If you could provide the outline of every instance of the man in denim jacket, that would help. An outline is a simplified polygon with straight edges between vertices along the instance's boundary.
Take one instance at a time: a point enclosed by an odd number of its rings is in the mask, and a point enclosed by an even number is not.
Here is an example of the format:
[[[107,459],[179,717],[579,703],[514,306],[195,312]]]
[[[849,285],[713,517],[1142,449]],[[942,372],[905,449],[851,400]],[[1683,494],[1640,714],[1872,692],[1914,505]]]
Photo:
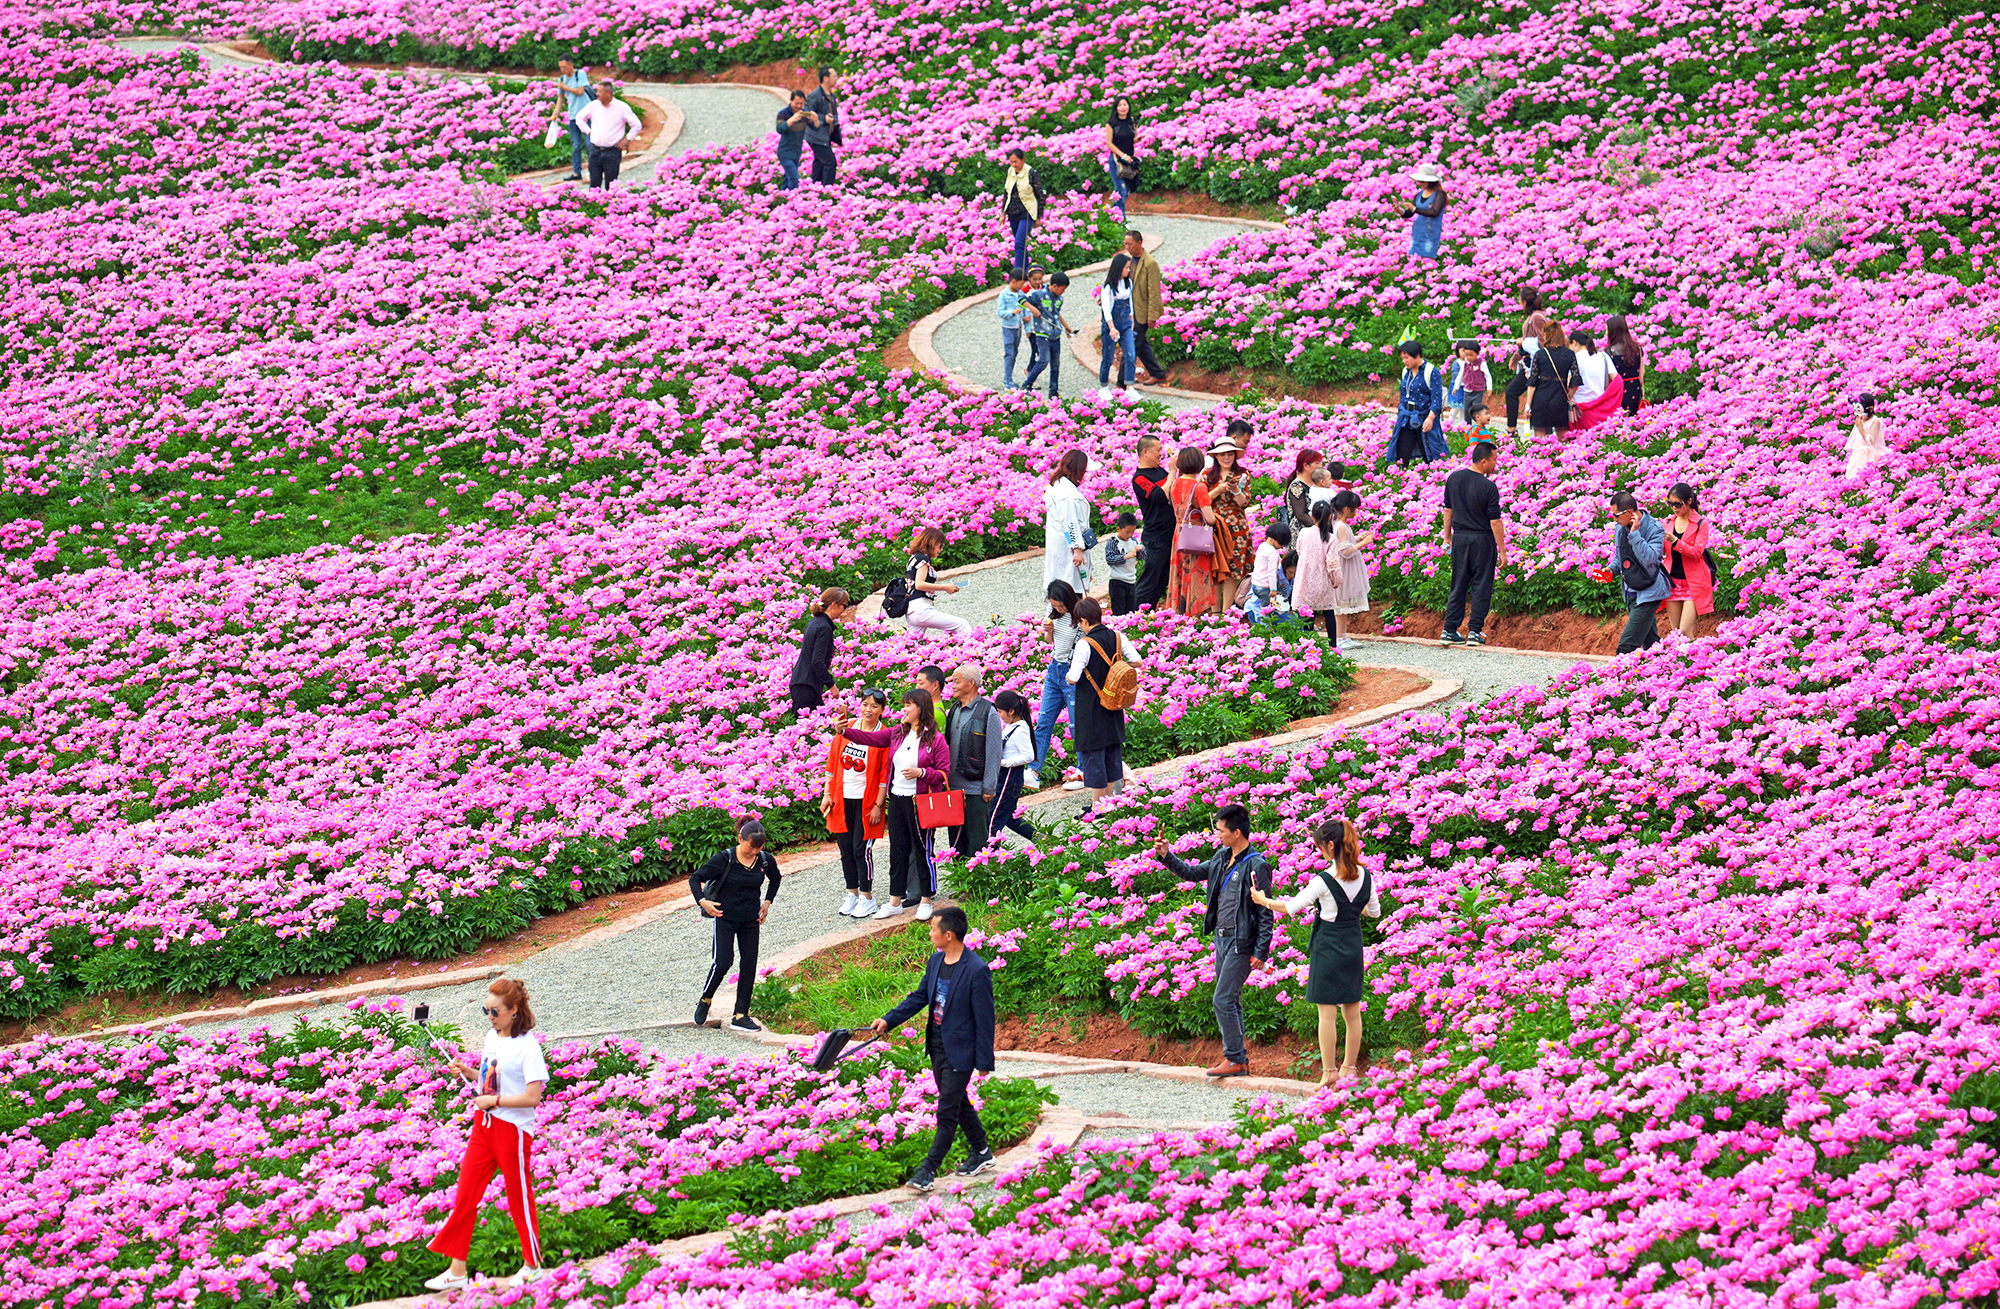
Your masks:
[[[1658,640],[1656,616],[1661,603],[1670,595],[1672,582],[1663,564],[1666,531],[1661,523],[1641,508],[1635,496],[1622,490],[1611,498],[1614,521],[1610,550],[1610,570],[1619,580],[1629,617],[1618,643],[1619,655],[1653,646]],[[1649,575],[1650,583],[1636,588],[1634,582],[1646,582]]]

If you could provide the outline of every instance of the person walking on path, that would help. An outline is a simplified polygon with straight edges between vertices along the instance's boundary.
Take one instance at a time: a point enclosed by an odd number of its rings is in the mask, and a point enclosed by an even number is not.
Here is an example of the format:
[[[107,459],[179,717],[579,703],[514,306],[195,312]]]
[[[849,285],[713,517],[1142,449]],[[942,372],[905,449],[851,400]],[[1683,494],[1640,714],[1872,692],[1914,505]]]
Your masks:
[[[695,1010],[694,1027],[705,1027],[714,997],[730,969],[734,955],[740,955],[733,1015],[727,1026],[735,1032],[752,1033],[762,1030],[748,1013],[755,985],[759,935],[783,879],[774,857],[763,850],[768,837],[760,821],[747,817],[737,822],[735,845],[720,850],[690,878],[690,890],[701,911],[714,922],[711,966]]]
[[[558,94],[557,112],[563,115],[571,148],[571,172],[565,180],[574,181],[584,179],[583,169],[588,138],[577,119],[592,100],[588,71],[577,68],[572,59],[566,56],[559,59]]]
[[[905,568],[904,579],[908,598],[905,616],[906,630],[940,632],[950,636],[965,636],[974,629],[966,618],[936,609],[931,597],[937,594],[957,594],[960,588],[955,584],[939,581],[934,561],[945,545],[943,531],[934,527],[922,527],[913,535],[911,556]]]
[[[1213,938],[1215,975],[1213,1007],[1224,1048],[1222,1061],[1206,1070],[1208,1077],[1220,1078],[1246,1074],[1250,1071],[1241,1000],[1241,990],[1256,968],[1269,962],[1275,921],[1270,909],[1258,905],[1252,893],[1271,891],[1272,871],[1263,854],[1251,846],[1249,813],[1243,804],[1224,805],[1215,816],[1214,831],[1221,845],[1208,860],[1191,866],[1173,854],[1164,840],[1155,842],[1154,851],[1160,863],[1182,880],[1206,885],[1202,935]]]
[[[1093,808],[1083,814],[1087,821],[1105,797],[1123,789],[1124,772],[1122,751],[1127,729],[1125,709],[1106,707],[1100,700],[1113,665],[1121,655],[1125,663],[1136,664],[1140,656],[1137,647],[1127,638],[1104,625],[1101,605],[1095,598],[1085,596],[1077,602],[1075,613],[1080,633],[1067,677],[1075,690],[1072,731],[1084,785],[1092,792]]]
[[[1006,280],[996,299],[997,314],[1000,326],[1003,361],[1003,391],[1010,392],[1016,389],[1015,370],[1024,329],[1024,318],[1030,318],[1028,310],[1028,275],[1025,269],[1017,267],[1009,270]],[[1031,343],[1031,365],[1034,350]]]
[[[987,963],[963,944],[969,926],[963,909],[948,905],[931,921],[930,938],[934,948],[921,983],[896,1006],[873,1023],[870,1029],[877,1037],[921,1011],[925,1012],[925,1043],[937,1089],[937,1129],[931,1149],[906,1184],[920,1193],[931,1190],[957,1133],[963,1129],[967,1154],[956,1175],[972,1178],[997,1164],[977,1111],[966,1096],[973,1074],[994,1072],[995,1009],[991,976]]]
[[[1248,578],[1254,566],[1255,546],[1247,519],[1247,510],[1253,500],[1248,477],[1240,463],[1254,428],[1246,421],[1239,419],[1230,421],[1225,434],[1206,451],[1213,460],[1203,477],[1212,512],[1210,521],[1215,533],[1214,573],[1221,604],[1225,609],[1247,599]]]
[[[1505,416],[1507,432],[1516,436],[1522,435],[1522,415],[1523,401],[1529,390],[1541,349],[1541,338],[1547,327],[1546,303],[1538,291],[1531,288],[1520,291],[1519,300],[1524,319],[1514,364],[1514,373],[1505,390]]]
[[[524,984],[504,977],[490,982],[482,1012],[489,1022],[477,1073],[455,1059],[449,1066],[461,1079],[478,1087],[452,1212],[428,1249],[449,1259],[448,1269],[424,1282],[425,1289],[435,1292],[463,1290],[469,1285],[467,1262],[485,1191],[496,1169],[502,1174],[523,1260],[522,1269],[504,1284],[520,1287],[543,1277],[538,1214],[530,1165],[537,1107],[550,1076],[540,1042],[531,1035],[535,1021]]]
[[[1367,613],[1370,607],[1368,566],[1361,549],[1373,541],[1373,531],[1356,536],[1351,525],[1361,506],[1361,498],[1350,489],[1337,492],[1330,504],[1333,520],[1333,530],[1328,567],[1333,583],[1334,642],[1337,649],[1350,652],[1354,647],[1347,637],[1348,619],[1355,615]]]
[[[871,917],[879,907],[872,895],[874,843],[886,833],[886,807],[891,755],[887,748],[862,746],[836,731],[829,749],[827,786],[821,802],[822,811],[841,856],[845,894],[837,913],[859,919]],[[889,697],[887,691],[871,688],[862,690],[857,705],[856,722],[863,731],[877,731]]]
[[[782,177],[780,189],[789,191],[798,187],[805,139],[815,117],[806,107],[807,95],[803,90],[795,89],[790,93],[788,106],[777,113],[776,130],[778,137],[776,156],[781,168]]]
[[[1447,645],[1485,645],[1483,626],[1489,610],[1497,570],[1505,566],[1507,558],[1501,499],[1492,477],[1497,468],[1497,449],[1492,442],[1480,441],[1468,449],[1468,467],[1457,470],[1447,478],[1444,490],[1443,533],[1448,544],[1452,574],[1451,587],[1444,617],[1443,643]],[[1458,623],[1467,619],[1469,606],[1469,632],[1461,637]]]
[[[1629,616],[1618,643],[1617,653],[1621,655],[1654,646],[1658,642],[1657,616],[1660,606],[1671,594],[1671,581],[1664,563],[1666,533],[1662,524],[1641,508],[1634,494],[1621,491],[1612,496],[1611,571],[1618,579]]]
[[[1361,916],[1380,918],[1380,903],[1372,872],[1361,867],[1358,829],[1341,819],[1327,819],[1316,826],[1312,837],[1330,868],[1317,870],[1304,889],[1288,899],[1277,899],[1253,889],[1252,902],[1279,915],[1294,916],[1313,908],[1314,920],[1308,946],[1309,968],[1306,997],[1318,1010],[1318,1039],[1322,1062],[1321,1087],[1358,1076],[1365,988],[1365,960]],[[1335,1064],[1339,1021],[1346,1024],[1345,1058]]]
[[[1887,455],[1888,451],[1883,419],[1876,414],[1876,399],[1871,393],[1857,396],[1853,413],[1854,421],[1847,440],[1844,476],[1850,480],[1857,478],[1870,466]]]
[[[1215,555],[1220,536],[1213,527],[1208,488],[1203,483],[1202,474],[1207,462],[1201,450],[1191,447],[1182,450],[1176,458],[1174,477],[1166,488],[1175,512],[1175,533],[1172,552],[1172,568],[1165,601],[1166,607],[1187,616],[1221,612],[1221,600],[1215,576]],[[1190,533],[1189,528],[1207,530]]]
[[[1537,434],[1545,436],[1568,431],[1575,419],[1574,398],[1582,383],[1577,357],[1562,326],[1551,320],[1543,331],[1541,349],[1537,352],[1527,394],[1527,403],[1530,425]]]
[[[1137,364],[1145,368],[1148,382],[1157,386],[1168,381],[1166,371],[1158,362],[1148,338],[1148,332],[1163,316],[1160,264],[1145,248],[1142,233],[1131,229],[1126,233],[1124,251],[1132,261],[1134,337]]]
[[[831,668],[836,627],[853,612],[848,593],[839,587],[827,587],[812,607],[810,619],[801,640],[801,647],[791,674],[789,692],[793,710],[800,712],[820,707],[834,680]]]
[[[806,107],[812,117],[805,138],[813,157],[810,173],[811,180],[824,185],[835,184],[837,163],[835,147],[842,144],[838,90],[839,74],[831,67],[818,68],[818,86],[807,99]]]
[[[1035,778],[1024,781],[1024,789],[1032,791],[1040,787],[1039,776],[1045,764],[1059,714],[1067,711],[1072,728],[1072,748],[1076,721],[1076,690],[1068,676],[1080,633],[1074,614],[1080,596],[1067,582],[1057,580],[1048,583],[1045,594],[1050,607],[1042,625],[1043,634],[1051,640],[1051,654],[1045,673],[1040,702],[1033,729]],[[1064,789],[1082,789],[1079,783]]]
[[[844,739],[872,748],[886,748],[890,756],[890,783],[884,817],[890,848],[890,897],[874,915],[876,919],[894,918],[906,910],[917,895],[926,898],[920,919],[930,917],[928,899],[936,890],[935,870],[917,817],[915,796],[946,790],[952,761],[944,734],[938,727],[932,697],[925,689],[912,687],[903,694],[901,717],[895,730],[861,728],[844,721],[839,726]]]
[[[1012,268],[1024,269],[1029,265],[1028,244],[1029,238],[1046,202],[1046,194],[1037,172],[1029,165],[1024,151],[1017,147],[1007,152],[1007,170],[1003,177],[1001,192],[1002,207],[1013,239]]]
[[[1098,291],[1100,314],[1100,355],[1099,400],[1109,401],[1114,397],[1111,382],[1113,363],[1117,362],[1120,394],[1129,389],[1135,374],[1135,343],[1132,312],[1132,273],[1130,256],[1120,252],[1111,259],[1106,279]]]
[[[1339,627],[1337,618],[1339,563],[1335,550],[1334,524],[1336,516],[1331,499],[1313,502],[1310,510],[1311,524],[1296,537],[1295,545],[1298,555],[1298,573],[1294,588],[1294,603],[1298,609],[1311,611],[1309,622],[1321,622],[1330,642],[1339,647]]]
[[[1116,205],[1122,219],[1125,213],[1126,202],[1137,178],[1138,164],[1136,157],[1136,120],[1130,97],[1120,95],[1114,99],[1110,118],[1107,124],[1107,168]]]
[[[635,145],[642,129],[639,119],[629,105],[614,98],[614,85],[608,79],[598,83],[597,98],[580,112],[576,121],[589,139],[589,188],[608,191],[618,176],[623,155]]]
[[[1075,329],[1068,325],[1063,315],[1063,297],[1071,281],[1065,272],[1057,271],[1049,276],[1047,288],[1037,287],[1029,293],[1028,303],[1032,311],[1030,325],[1031,362],[1022,384],[1022,390],[1032,391],[1041,372],[1046,368],[1048,372],[1048,395],[1053,399],[1059,394],[1060,346],[1065,336],[1075,336]]]
[[[1062,580],[1080,594],[1088,591],[1089,550],[1095,545],[1095,535],[1090,525],[1091,506],[1079,487],[1089,468],[1089,458],[1079,449],[1070,449],[1055,463],[1044,491],[1045,537],[1043,585]]]
[[[1411,177],[1419,187],[1411,201],[1403,206],[1402,215],[1411,220],[1410,256],[1435,260],[1439,258],[1442,235],[1442,217],[1447,201],[1437,166],[1428,162],[1417,166]]]
[[[1176,508],[1166,490],[1169,475],[1162,465],[1163,445],[1159,437],[1149,435],[1140,437],[1132,485],[1142,524],[1141,539],[1145,559],[1134,596],[1138,608],[1160,605],[1167,592],[1173,560],[1173,544],[1176,522]]]
[[[963,791],[964,822],[957,828],[955,852],[967,861],[986,846],[991,836],[990,820],[993,806],[998,797],[1001,771],[1002,741],[1005,728],[994,705],[979,693],[985,669],[969,662],[956,668],[951,679],[953,702],[947,714],[947,743],[952,765],[952,782]]]
[[[1413,339],[1401,342],[1398,351],[1402,366],[1397,410],[1388,462],[1407,465],[1442,460],[1448,456],[1449,450],[1443,431],[1442,415],[1445,389],[1440,371],[1426,361],[1421,343]]]
[[[1686,638],[1694,637],[1698,615],[1712,614],[1714,579],[1708,560],[1710,529],[1698,506],[1696,492],[1687,483],[1677,483],[1669,489],[1668,504],[1672,514],[1666,526],[1666,543],[1670,588],[1666,603],[1679,609],[1669,609],[1670,620]]]
[[[1627,319],[1621,315],[1613,315],[1607,321],[1606,353],[1610,356],[1623,384],[1621,403],[1626,415],[1635,415],[1644,403],[1643,376],[1643,350],[1630,331]]]

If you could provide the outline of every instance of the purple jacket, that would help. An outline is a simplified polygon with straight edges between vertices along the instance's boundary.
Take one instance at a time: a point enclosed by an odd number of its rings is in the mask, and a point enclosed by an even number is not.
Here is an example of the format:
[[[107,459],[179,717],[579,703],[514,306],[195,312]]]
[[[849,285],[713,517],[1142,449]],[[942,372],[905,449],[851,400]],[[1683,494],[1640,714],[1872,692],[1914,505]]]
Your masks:
[[[947,789],[950,758],[948,743],[943,733],[933,733],[926,739],[920,739],[918,746],[918,766],[920,773],[917,783],[918,793],[928,793]],[[892,756],[909,730],[899,725],[895,730],[881,729],[871,731],[850,726],[843,731],[846,738],[864,746],[887,748]],[[896,769],[892,766],[890,772],[891,785],[896,779]]]

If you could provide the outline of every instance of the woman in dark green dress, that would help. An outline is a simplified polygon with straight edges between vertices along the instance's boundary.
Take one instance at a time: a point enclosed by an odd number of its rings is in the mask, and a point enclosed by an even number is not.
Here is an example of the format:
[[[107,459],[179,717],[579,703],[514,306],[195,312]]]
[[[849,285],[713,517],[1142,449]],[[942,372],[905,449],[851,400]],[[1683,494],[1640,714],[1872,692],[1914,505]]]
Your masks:
[[[1306,999],[1318,1007],[1318,1031],[1322,1062],[1321,1087],[1337,1079],[1345,1081],[1358,1075],[1364,974],[1361,916],[1380,917],[1380,906],[1371,871],[1361,868],[1358,830],[1341,819],[1327,819],[1314,828],[1313,838],[1329,866],[1314,873],[1304,889],[1290,899],[1278,900],[1252,888],[1252,901],[1281,915],[1295,915],[1316,908],[1309,948],[1310,968]],[[1336,1065],[1338,1020],[1346,1023],[1345,1060]]]

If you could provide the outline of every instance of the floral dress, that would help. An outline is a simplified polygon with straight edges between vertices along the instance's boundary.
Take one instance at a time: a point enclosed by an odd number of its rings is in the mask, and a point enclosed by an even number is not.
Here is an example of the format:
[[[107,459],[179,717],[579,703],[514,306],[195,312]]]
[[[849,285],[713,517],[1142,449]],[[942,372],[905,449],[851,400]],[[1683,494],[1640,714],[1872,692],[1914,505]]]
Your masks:
[[[1246,513],[1250,501],[1247,476],[1239,470],[1232,470],[1209,489],[1210,521],[1215,530],[1217,547],[1212,568],[1218,585],[1248,577],[1254,565],[1254,549]]]

